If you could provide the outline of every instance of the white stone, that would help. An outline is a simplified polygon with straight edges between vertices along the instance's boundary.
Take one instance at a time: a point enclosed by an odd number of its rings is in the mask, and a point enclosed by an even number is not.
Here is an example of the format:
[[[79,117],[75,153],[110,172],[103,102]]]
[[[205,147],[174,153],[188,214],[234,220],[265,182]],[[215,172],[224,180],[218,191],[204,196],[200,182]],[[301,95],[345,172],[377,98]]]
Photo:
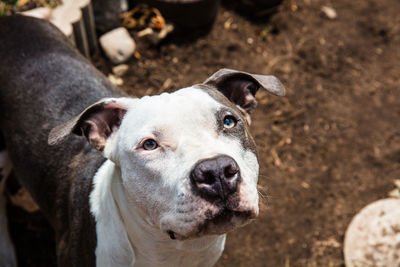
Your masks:
[[[123,27],[119,27],[102,35],[100,38],[100,43],[102,48],[109,59],[115,64],[123,63],[130,58],[133,54],[135,50],[136,46],[135,42],[132,38],[127,30]]]
[[[400,199],[392,198],[388,198],[373,202],[361,210],[353,219],[347,229],[344,242],[344,249],[345,263],[346,267],[379,267],[400,266]]]
[[[336,19],[337,17],[337,13],[335,9],[331,7],[326,6],[323,6],[322,5],[321,10],[327,18],[332,19]]]

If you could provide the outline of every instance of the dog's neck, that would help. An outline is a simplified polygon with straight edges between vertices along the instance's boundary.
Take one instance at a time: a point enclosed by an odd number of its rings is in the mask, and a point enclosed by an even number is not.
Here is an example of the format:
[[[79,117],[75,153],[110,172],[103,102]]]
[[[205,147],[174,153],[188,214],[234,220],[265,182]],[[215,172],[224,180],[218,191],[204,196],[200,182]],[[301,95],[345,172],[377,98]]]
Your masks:
[[[97,259],[97,266],[206,266],[212,266],[218,259],[223,251],[226,235],[214,236],[208,236],[184,241],[172,240],[152,223],[143,213],[140,208],[126,198],[127,195],[123,186],[122,182],[120,169],[108,159],[102,166],[96,174],[94,178],[94,189],[90,196],[91,209],[96,221],[97,243],[96,253]]]

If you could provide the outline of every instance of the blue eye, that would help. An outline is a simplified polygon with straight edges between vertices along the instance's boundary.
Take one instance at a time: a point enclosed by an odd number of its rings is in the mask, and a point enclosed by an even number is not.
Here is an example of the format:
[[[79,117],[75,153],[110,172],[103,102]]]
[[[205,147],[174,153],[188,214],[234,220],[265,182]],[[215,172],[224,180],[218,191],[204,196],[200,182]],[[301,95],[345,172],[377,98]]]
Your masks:
[[[237,121],[233,116],[228,115],[228,116],[225,117],[223,121],[224,125],[224,127],[230,129],[228,128],[232,128],[236,125]]]
[[[156,141],[152,139],[150,139],[146,140],[143,144],[143,148],[146,150],[153,150],[157,148],[158,146],[157,142]]]

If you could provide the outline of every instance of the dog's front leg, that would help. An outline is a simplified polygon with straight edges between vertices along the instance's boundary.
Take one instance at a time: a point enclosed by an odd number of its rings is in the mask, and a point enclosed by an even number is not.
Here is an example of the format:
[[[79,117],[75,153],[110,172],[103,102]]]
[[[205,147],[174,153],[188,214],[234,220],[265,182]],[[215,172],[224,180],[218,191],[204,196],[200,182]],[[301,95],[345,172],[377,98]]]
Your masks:
[[[10,173],[11,169],[11,164],[5,150],[1,150],[0,153],[0,266],[7,267],[12,267],[17,266],[17,262],[14,249],[8,230],[8,224],[6,208],[6,199],[4,193],[6,179]]]

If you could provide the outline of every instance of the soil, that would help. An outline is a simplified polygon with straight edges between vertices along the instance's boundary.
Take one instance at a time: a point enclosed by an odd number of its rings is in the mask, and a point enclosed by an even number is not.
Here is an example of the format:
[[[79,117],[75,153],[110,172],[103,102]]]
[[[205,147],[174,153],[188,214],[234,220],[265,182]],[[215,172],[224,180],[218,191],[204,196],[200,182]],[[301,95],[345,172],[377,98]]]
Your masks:
[[[243,6],[242,2],[225,0],[210,33],[200,36],[195,33],[189,41],[181,37],[171,38],[155,48],[139,44],[140,59],[133,59],[129,62],[130,70],[123,76],[124,84],[122,88],[132,95],[139,96],[173,90],[201,82],[220,68],[227,67],[255,73],[272,74],[278,77],[287,88],[286,97],[277,97],[261,92],[257,96],[259,103],[257,111],[252,116],[252,131],[258,146],[260,168],[259,187],[262,212],[256,221],[229,234],[225,251],[217,266],[343,266],[343,241],[346,228],[353,216],[365,205],[375,200],[387,197],[387,193],[394,188],[393,180],[400,177],[400,13],[400,2],[396,0],[335,0],[285,0],[271,15],[271,10]],[[21,266],[51,266],[55,264],[53,233],[38,211],[30,214],[10,204],[11,226]],[[321,10],[322,5],[336,9],[337,18],[329,19]],[[96,64],[107,74],[111,67],[105,60],[97,60]]]

